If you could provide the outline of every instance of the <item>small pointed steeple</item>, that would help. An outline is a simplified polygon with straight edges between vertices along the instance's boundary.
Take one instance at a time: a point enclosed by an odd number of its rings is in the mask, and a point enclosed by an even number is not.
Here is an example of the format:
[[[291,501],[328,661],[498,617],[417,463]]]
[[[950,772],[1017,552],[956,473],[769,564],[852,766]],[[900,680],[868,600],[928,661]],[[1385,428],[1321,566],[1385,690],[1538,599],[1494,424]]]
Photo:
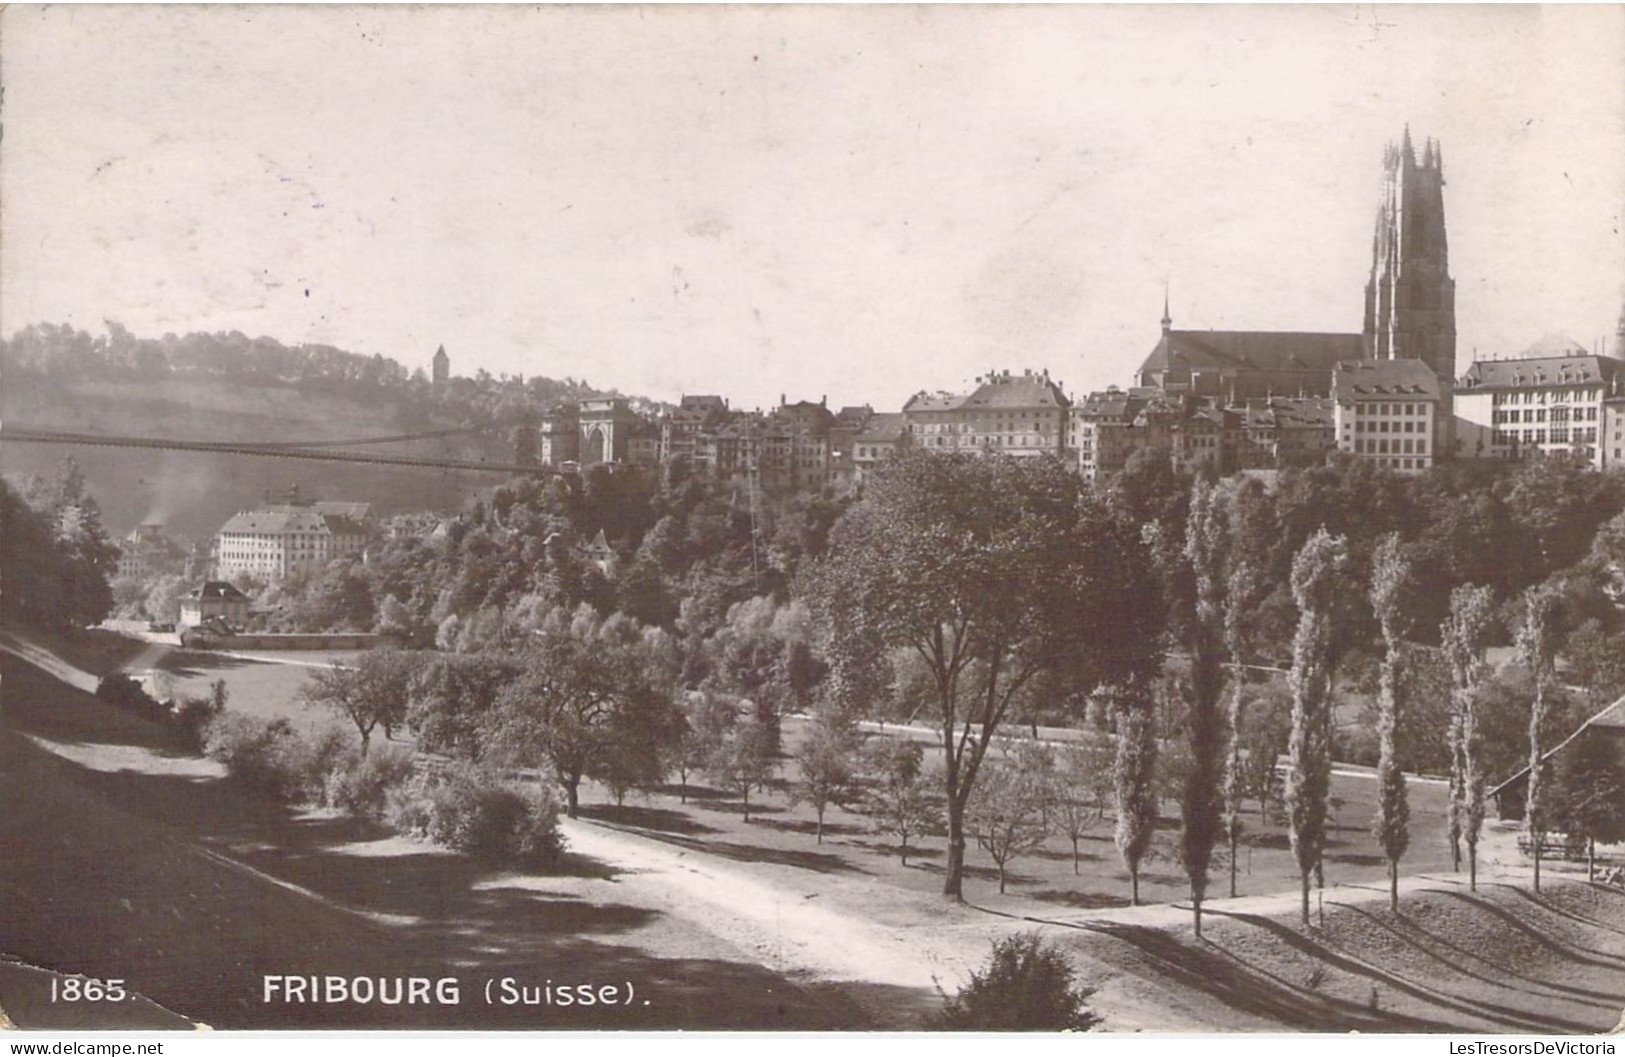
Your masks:
[[[1401,151],[1404,162],[1408,165],[1414,166],[1415,162],[1415,155],[1408,124],[1408,122],[1405,127],[1402,142]]]
[[[1171,332],[1171,323],[1172,323],[1169,304],[1169,292],[1168,285],[1165,281],[1165,296],[1164,311],[1161,320],[1162,331],[1165,335]]]

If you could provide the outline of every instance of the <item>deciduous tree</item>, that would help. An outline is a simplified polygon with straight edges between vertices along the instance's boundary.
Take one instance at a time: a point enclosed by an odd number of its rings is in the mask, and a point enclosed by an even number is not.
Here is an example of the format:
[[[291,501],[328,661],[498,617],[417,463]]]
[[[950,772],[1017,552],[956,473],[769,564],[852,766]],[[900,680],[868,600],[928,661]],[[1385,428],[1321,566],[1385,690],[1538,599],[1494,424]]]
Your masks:
[[[411,655],[395,650],[383,649],[365,652],[354,665],[314,669],[300,693],[304,701],[314,706],[339,711],[354,724],[362,740],[362,756],[368,753],[372,733],[381,724],[387,733],[405,720],[410,681],[417,662]]]
[[[815,716],[796,755],[798,777],[792,786],[793,801],[810,803],[816,814],[816,840],[822,844],[825,814],[829,806],[840,802],[850,795],[855,775],[858,738],[852,726],[841,721],[839,714],[830,709]]]
[[[993,860],[998,872],[1000,894],[1005,893],[1008,863],[1042,846],[1051,829],[1048,813],[1054,763],[1047,746],[1031,741],[998,746],[984,758],[982,775],[969,802],[966,817],[966,830]]]
[[[920,743],[886,737],[876,740],[864,755],[870,778],[867,809],[879,832],[898,837],[900,860],[906,867],[910,838],[921,836],[940,823],[941,813],[931,796],[930,783],[923,767],[924,752]]]
[[[962,899],[965,849],[964,813],[987,747],[1010,713],[1011,703],[1041,672],[1062,672],[1074,694],[1152,668],[1160,655],[1161,608],[1154,601],[1137,532],[1127,521],[1082,495],[1077,477],[1050,461],[919,453],[896,459],[872,479],[863,500],[849,510],[831,533],[830,552],[812,577],[820,619],[851,642],[876,651],[906,646],[929,671],[934,700],[933,722],[941,742],[949,843],[943,892]]]

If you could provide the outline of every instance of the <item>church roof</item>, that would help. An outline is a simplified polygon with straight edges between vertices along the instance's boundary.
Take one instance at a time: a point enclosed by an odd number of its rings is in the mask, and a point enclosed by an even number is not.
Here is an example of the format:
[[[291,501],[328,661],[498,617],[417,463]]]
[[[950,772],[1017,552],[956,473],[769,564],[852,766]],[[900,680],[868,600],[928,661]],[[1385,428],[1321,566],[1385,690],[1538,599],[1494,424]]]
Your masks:
[[[1364,354],[1364,337],[1358,334],[1296,332],[1209,331],[1168,330],[1140,367],[1141,372],[1162,371],[1175,367],[1205,371],[1232,370],[1275,371],[1330,371],[1338,361],[1358,358]]]

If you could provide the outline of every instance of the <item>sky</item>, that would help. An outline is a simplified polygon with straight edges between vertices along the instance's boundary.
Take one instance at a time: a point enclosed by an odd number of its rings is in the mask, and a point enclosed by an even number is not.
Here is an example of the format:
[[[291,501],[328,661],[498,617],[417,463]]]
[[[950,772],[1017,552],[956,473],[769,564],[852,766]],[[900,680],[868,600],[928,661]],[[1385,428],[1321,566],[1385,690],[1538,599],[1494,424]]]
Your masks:
[[[1073,394],[1124,383],[1157,341],[1166,288],[1176,328],[1359,331],[1385,144],[1405,131],[1442,142],[1451,270],[1457,284],[1458,361],[1515,355],[1550,331],[1611,348],[1625,293],[1625,6],[1100,6],[619,6],[605,7],[7,7],[0,16],[4,133],[0,153],[0,333],[47,321],[101,331],[109,318],[144,336],[216,329],[326,344],[424,367],[443,343],[454,371],[570,377],[657,399],[716,392],[744,408],[803,398],[895,410],[917,390],[962,390],[988,369],[1046,368]]]

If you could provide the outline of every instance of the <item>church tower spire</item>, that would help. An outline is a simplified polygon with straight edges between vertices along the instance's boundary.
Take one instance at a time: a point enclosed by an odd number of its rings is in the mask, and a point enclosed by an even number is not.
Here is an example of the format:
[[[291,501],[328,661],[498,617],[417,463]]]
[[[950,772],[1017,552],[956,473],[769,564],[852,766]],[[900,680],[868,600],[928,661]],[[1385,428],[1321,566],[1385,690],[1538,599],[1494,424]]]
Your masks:
[[[1165,282],[1165,297],[1164,310],[1161,321],[1162,331],[1165,335],[1170,333],[1172,321],[1169,305],[1169,293],[1168,284]]]
[[[1454,378],[1456,349],[1455,284],[1448,269],[1448,250],[1443,201],[1442,151],[1435,139],[1427,139],[1421,161],[1417,161],[1407,125],[1400,148],[1385,151],[1383,184],[1373,244],[1373,264],[1367,288],[1364,334],[1369,359],[1422,359],[1444,383]]]

